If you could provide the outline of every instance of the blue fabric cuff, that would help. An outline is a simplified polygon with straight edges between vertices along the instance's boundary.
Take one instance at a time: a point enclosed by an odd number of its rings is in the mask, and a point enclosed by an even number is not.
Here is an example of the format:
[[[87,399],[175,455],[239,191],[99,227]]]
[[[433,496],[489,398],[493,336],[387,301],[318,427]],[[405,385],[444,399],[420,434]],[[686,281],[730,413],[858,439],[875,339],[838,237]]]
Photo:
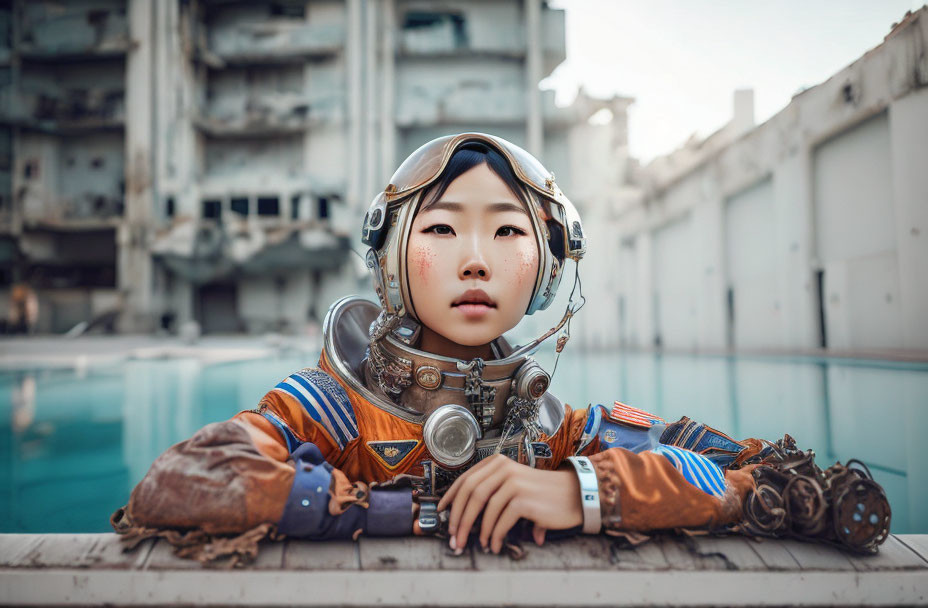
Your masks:
[[[329,490],[332,475],[323,464],[314,465],[297,459],[293,484],[281,518],[278,523],[278,531],[289,536],[300,537],[313,536],[321,532],[326,516],[331,517],[328,512]]]
[[[281,518],[278,523],[278,531],[288,536],[321,540],[354,538],[360,530],[374,536],[392,536],[411,535],[413,530],[412,493],[409,488],[390,490],[372,490],[369,496],[369,509],[354,504],[336,517],[329,513],[329,491],[333,469],[324,459],[317,446],[306,442],[297,448],[292,455],[296,468],[292,487]]]
[[[407,488],[394,490],[371,490],[369,498],[369,507],[367,511],[367,525],[365,530],[368,535],[375,536],[407,536],[413,533],[412,491]]]

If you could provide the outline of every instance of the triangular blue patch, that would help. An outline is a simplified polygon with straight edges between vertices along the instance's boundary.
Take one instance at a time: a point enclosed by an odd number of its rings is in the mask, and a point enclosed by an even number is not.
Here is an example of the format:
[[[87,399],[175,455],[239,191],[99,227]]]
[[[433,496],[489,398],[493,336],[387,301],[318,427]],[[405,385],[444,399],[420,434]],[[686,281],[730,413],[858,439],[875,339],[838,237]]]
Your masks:
[[[384,464],[391,468],[395,467],[403,461],[406,456],[416,448],[419,444],[419,440],[394,440],[390,441],[371,441],[367,442],[368,446]]]

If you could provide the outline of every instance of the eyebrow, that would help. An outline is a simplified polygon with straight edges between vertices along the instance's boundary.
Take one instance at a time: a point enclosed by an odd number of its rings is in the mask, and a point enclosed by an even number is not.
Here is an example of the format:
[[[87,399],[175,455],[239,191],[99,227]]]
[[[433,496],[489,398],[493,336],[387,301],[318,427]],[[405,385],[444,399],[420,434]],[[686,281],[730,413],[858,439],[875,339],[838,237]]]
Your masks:
[[[521,205],[509,202],[499,202],[493,203],[488,206],[489,211],[493,213],[506,212],[519,212],[527,215],[527,213]],[[435,210],[445,210],[455,212],[459,212],[463,211],[463,203],[447,201],[439,201],[430,205],[421,211],[424,212]]]

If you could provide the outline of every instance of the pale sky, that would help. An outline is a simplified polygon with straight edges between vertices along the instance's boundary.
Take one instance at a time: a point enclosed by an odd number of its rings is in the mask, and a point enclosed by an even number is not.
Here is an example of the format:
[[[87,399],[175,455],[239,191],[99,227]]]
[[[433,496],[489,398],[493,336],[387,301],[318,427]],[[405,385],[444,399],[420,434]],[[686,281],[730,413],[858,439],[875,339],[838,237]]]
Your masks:
[[[925,0],[785,0],[760,2],[743,0],[702,1],[676,0],[553,0],[551,5],[566,9],[567,58],[541,86],[556,89],[559,104],[570,103],[579,84],[595,96],[625,95],[637,99],[629,110],[629,144],[631,154],[645,162],[682,144],[694,132],[706,136],[731,119],[733,90],[754,88],[755,120],[759,124],[783,108],[798,90],[820,83],[882,42],[894,22],[900,21],[907,10],[917,10]]]

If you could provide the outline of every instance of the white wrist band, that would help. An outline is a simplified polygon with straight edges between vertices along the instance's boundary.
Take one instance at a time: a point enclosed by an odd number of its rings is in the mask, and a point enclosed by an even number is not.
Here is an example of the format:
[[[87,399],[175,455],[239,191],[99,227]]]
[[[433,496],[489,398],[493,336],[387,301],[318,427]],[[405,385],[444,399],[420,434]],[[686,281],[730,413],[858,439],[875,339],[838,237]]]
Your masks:
[[[583,533],[590,534],[599,534],[601,527],[601,516],[598,483],[595,471],[589,459],[583,456],[572,456],[567,459],[574,467],[578,476],[580,487],[583,515]]]

